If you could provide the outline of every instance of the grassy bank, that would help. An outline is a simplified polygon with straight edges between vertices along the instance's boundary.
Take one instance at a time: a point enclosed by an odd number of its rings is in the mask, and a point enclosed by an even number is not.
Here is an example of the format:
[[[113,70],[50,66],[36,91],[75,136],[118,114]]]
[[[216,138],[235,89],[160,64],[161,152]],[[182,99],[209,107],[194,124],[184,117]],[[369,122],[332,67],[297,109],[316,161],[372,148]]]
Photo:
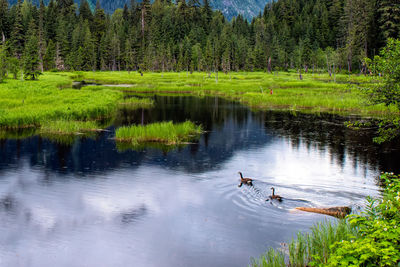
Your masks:
[[[206,73],[146,73],[142,76],[135,72],[81,72],[75,75],[76,79],[111,85],[116,84],[129,84],[133,86],[124,88],[118,87],[113,89],[133,92],[204,95],[214,95],[237,100],[253,108],[262,109],[275,109],[317,113],[324,112],[347,115],[351,114],[372,117],[383,117],[399,113],[396,107],[386,107],[382,105],[366,105],[366,101],[357,87],[378,82],[367,76],[360,76],[336,75],[335,80],[327,74],[304,74],[301,81],[297,73],[286,72],[271,74],[260,72],[248,73],[244,72],[227,74],[219,73],[217,83],[215,72],[210,75]]]
[[[366,106],[365,100],[356,86],[376,82],[369,77],[361,76],[335,75],[336,83],[331,76],[324,74],[304,74],[301,81],[298,74],[289,72],[272,74],[257,72],[248,73],[244,72],[227,74],[219,73],[217,82],[215,73],[210,74],[204,73],[146,73],[142,76],[135,72],[86,72],[66,73],[44,73],[38,81],[25,81],[6,79],[4,83],[0,83],[0,128],[16,128],[39,127],[51,121],[82,121],[95,120],[111,116],[117,108],[144,108],[152,106],[152,101],[148,99],[134,98],[123,99],[123,92],[138,93],[208,95],[218,96],[239,101],[253,108],[262,109],[276,109],[316,113],[325,112],[346,115],[351,114],[378,118],[399,114],[396,107],[386,107],[382,105]],[[88,86],[78,90],[70,88],[73,80],[84,80],[104,84],[104,86]],[[112,85],[124,84],[132,86],[112,87]]]
[[[299,233],[297,238],[288,244],[288,248],[282,250],[278,249],[270,249],[258,259],[254,260],[252,266],[275,266],[371,266],[399,266],[400,260],[400,176],[394,175],[390,173],[385,173],[381,175],[382,184],[385,188],[382,199],[367,199],[368,203],[365,208],[365,212],[357,215],[351,215],[333,224],[329,222],[320,223],[311,228],[309,233]]]
[[[119,142],[125,142],[129,143],[133,145],[137,145],[143,143],[149,143],[154,142],[159,143],[163,143],[171,145],[178,145],[192,140],[194,136],[198,135],[202,132],[201,126],[196,126],[193,122],[187,121],[179,124],[175,124],[171,122],[167,122],[155,123],[143,126],[137,126],[121,127],[116,130],[116,140]]]
[[[73,131],[78,132],[83,129],[94,127],[95,121],[108,117],[111,117],[119,106],[126,108],[139,108],[152,106],[152,100],[143,98],[131,98],[123,99],[123,93],[103,86],[96,86],[84,87],[80,90],[72,89],[72,73],[45,73],[36,81],[24,81],[11,79],[7,79],[2,83],[0,83],[0,128],[4,130],[2,135],[6,135],[4,129],[33,128],[41,128],[42,132],[47,132],[58,133],[62,132],[67,134]]]
[[[122,99],[122,93],[114,90],[105,89],[94,91],[86,89],[76,90],[70,88],[72,81],[69,73],[47,73],[40,77],[39,81],[22,81],[10,79],[5,80],[5,82],[0,84],[0,127],[5,128],[37,127],[50,121],[57,120],[90,120],[97,119],[109,116],[115,109],[119,100]]]

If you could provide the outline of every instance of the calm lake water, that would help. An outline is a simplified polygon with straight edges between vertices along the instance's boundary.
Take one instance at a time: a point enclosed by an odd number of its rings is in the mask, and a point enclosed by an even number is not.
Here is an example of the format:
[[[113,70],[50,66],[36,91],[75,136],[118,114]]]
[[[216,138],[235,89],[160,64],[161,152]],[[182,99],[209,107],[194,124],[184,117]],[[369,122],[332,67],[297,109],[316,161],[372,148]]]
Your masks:
[[[376,178],[381,170],[399,172],[399,151],[371,144],[371,134],[364,132],[354,132],[343,127],[343,120],[332,116],[293,115],[281,112],[253,112],[237,103],[216,98],[172,97],[155,97],[156,105],[154,109],[133,111],[121,110],[113,126],[171,120],[178,122],[189,120],[202,124],[207,132],[201,136],[198,143],[170,150],[151,148],[138,151],[117,149],[113,139],[114,127],[92,139],[88,138],[78,139],[71,145],[60,144],[37,136],[19,140],[0,140],[0,266],[226,266],[247,266],[251,257],[257,257],[270,246],[279,247],[281,242],[289,241],[299,231],[306,231],[315,222],[331,218],[321,215],[292,211],[297,206],[333,206],[348,205],[357,210],[364,202],[364,197],[380,195]],[[243,186],[238,188],[239,180],[238,171],[255,179],[254,187]],[[272,185],[285,199],[282,203],[267,201]]]

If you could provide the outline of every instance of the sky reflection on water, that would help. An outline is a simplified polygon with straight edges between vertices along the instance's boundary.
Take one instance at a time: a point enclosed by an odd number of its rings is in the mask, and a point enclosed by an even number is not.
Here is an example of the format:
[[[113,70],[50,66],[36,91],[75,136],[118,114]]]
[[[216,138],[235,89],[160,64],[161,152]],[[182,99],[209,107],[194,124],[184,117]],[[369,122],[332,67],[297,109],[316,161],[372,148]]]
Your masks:
[[[294,115],[277,112],[252,112],[237,103],[214,98],[173,97],[155,97],[156,108],[146,111],[121,111],[115,126],[166,120],[182,121],[189,119],[202,124],[208,132],[201,137],[198,143],[167,152],[156,149],[118,151],[113,140],[113,128],[94,139],[77,139],[73,145],[63,145],[38,137],[19,140],[0,140],[0,254],[0,266],[246,266],[251,257],[257,257],[270,246],[278,247],[281,242],[290,240],[298,230],[307,230],[314,222],[330,218],[320,215],[292,211],[295,206],[328,206],[349,205],[357,209],[368,194],[376,197],[379,193],[375,178],[381,169],[394,170],[398,168],[392,158],[398,156],[398,151],[371,144],[371,136],[367,133],[354,132],[344,128],[337,118],[325,115],[317,119],[310,115]],[[237,187],[239,169],[246,176],[255,178],[254,187]],[[271,185],[277,189],[277,193],[286,198],[282,203],[267,201]]]

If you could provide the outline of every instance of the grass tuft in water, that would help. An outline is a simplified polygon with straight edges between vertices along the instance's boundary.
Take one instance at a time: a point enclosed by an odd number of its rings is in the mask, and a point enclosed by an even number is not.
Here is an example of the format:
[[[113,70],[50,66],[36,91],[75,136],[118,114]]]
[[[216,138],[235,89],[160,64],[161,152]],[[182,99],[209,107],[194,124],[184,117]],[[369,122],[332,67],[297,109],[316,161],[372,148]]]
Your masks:
[[[165,122],[155,123],[143,126],[137,126],[121,127],[116,130],[116,140],[120,142],[127,142],[133,145],[137,145],[141,143],[148,143],[155,142],[164,143],[170,145],[175,145],[180,144],[191,141],[195,137],[201,134],[202,130],[201,126],[197,126],[193,123],[189,121],[185,121],[187,122],[176,124],[169,122]]]
[[[126,109],[131,109],[146,108],[150,108],[154,106],[154,102],[153,100],[149,98],[145,98],[129,97],[119,102],[119,106]]]
[[[96,122],[92,121],[66,121],[61,120],[57,121],[50,121],[43,124],[41,128],[41,133],[66,135],[81,134],[87,132],[91,132],[98,131],[99,127]]]

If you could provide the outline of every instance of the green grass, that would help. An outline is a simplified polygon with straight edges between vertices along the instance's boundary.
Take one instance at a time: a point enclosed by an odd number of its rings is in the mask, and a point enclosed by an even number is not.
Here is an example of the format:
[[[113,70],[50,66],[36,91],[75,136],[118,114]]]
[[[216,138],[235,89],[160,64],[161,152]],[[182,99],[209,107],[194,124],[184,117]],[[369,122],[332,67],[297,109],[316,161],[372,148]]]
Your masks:
[[[126,98],[119,102],[119,107],[127,109],[148,108],[150,108],[154,106],[154,102],[152,99],[148,98],[128,97],[130,98]]]
[[[54,120],[92,120],[110,116],[116,109],[118,101],[122,98],[122,93],[114,90],[106,89],[98,90],[94,91],[89,89],[76,90],[70,88],[72,81],[70,73],[46,73],[37,81],[23,81],[10,79],[6,79],[5,82],[0,84],[0,128],[15,128],[38,127],[44,123]]]
[[[94,132],[98,131],[100,127],[99,126],[96,122],[92,121],[68,121],[58,120],[56,121],[50,121],[42,124],[41,131],[42,133],[51,134],[60,134],[64,135],[81,134],[89,132]]]
[[[330,221],[326,221],[318,223],[312,227],[310,233],[300,233],[297,235],[297,239],[292,240],[287,246],[287,247],[280,250],[272,249],[269,250],[258,259],[253,259],[252,266],[268,267],[287,266],[285,262],[285,258],[288,257],[289,266],[299,266],[297,267],[309,266],[310,262],[313,262],[314,266],[324,266],[328,261],[333,249],[333,245],[344,240],[349,240],[356,234],[356,230],[345,220],[340,220],[334,223]]]
[[[285,72],[274,74],[259,72],[248,73],[244,72],[225,74],[219,72],[217,84],[214,73],[210,76],[206,73],[146,73],[142,76],[135,72],[79,72],[79,79],[105,84],[132,84],[132,87],[123,88],[123,91],[141,93],[166,93],[173,94],[212,95],[237,100],[250,107],[263,110],[274,109],[318,113],[323,112],[346,115],[355,115],[379,118],[394,114],[398,114],[399,110],[395,106],[387,107],[380,105],[367,105],[367,101],[360,92],[359,87],[379,82],[370,77],[362,76],[336,75],[336,82],[327,74],[303,74],[303,80],[299,80],[297,73]],[[114,90],[122,90],[115,86]]]
[[[297,73],[289,72],[271,74],[260,72],[247,73],[243,72],[224,74],[219,72],[217,84],[215,74],[199,73],[146,73],[142,76],[135,72],[81,72],[71,73],[67,72],[57,73],[47,72],[40,76],[39,81],[25,81],[6,79],[4,83],[0,83],[0,128],[19,128],[38,127],[50,121],[88,121],[112,116],[118,108],[149,108],[152,104],[151,100],[135,98],[123,100],[123,92],[135,93],[172,94],[178,95],[189,94],[199,96],[209,95],[222,97],[239,101],[252,108],[265,110],[272,109],[317,113],[324,112],[346,115],[351,114],[368,117],[380,118],[398,115],[400,111],[395,107],[387,107],[380,105],[366,105],[366,101],[355,84],[362,86],[378,82],[369,77],[361,76],[336,75],[336,84],[328,74],[303,74],[304,79],[299,81]],[[70,88],[73,80],[81,80],[92,81],[102,84],[131,84],[131,87],[90,86],[78,90]]]
[[[170,145],[178,145],[183,143],[188,142],[194,138],[192,137],[198,136],[202,131],[201,126],[197,126],[193,123],[189,121],[183,123],[175,124],[171,122],[167,122],[155,123],[143,126],[137,126],[121,127],[116,130],[116,140],[119,142],[125,142],[129,143],[133,145],[137,145],[143,143],[150,143],[154,142],[159,143],[164,143]]]

